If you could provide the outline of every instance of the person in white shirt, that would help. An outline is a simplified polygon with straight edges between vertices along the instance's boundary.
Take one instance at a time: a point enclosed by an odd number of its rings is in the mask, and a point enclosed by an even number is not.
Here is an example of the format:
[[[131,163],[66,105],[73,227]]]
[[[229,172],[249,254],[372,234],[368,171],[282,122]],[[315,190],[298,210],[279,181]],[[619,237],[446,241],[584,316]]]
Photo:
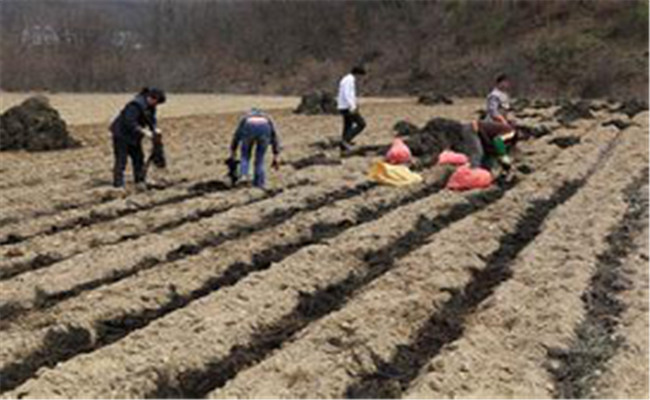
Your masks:
[[[509,79],[506,74],[501,74],[496,79],[496,85],[487,97],[487,106],[486,104],[487,113],[486,120],[490,122],[494,122],[509,125],[513,124],[507,119],[510,108],[510,102],[508,92],[510,85]]]
[[[346,151],[351,149],[353,139],[366,128],[366,123],[364,119],[359,113],[356,95],[356,78],[365,75],[366,72],[364,68],[359,66],[352,68],[351,72],[343,77],[340,82],[337,100],[337,107],[343,118],[343,129],[341,145],[341,150]]]

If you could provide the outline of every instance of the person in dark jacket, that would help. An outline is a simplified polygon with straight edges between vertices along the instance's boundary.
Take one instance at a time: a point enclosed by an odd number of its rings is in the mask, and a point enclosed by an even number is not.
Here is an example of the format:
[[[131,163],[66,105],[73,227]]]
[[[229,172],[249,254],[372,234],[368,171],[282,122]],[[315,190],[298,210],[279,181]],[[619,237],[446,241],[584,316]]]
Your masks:
[[[156,110],[157,106],[164,103],[166,99],[165,93],[161,89],[145,88],[139,93],[123,108],[119,115],[115,118],[110,127],[113,142],[114,154],[113,186],[117,188],[123,188],[125,184],[124,179],[124,174],[127,162],[127,158],[131,158],[133,172],[136,185],[144,185],[146,177],[146,172],[142,140],[146,136],[161,134],[157,129]],[[150,134],[146,134],[145,127],[149,130]]]
[[[279,166],[279,158],[280,148],[279,139],[272,119],[266,114],[259,110],[254,108],[242,118],[234,134],[231,144],[231,151],[230,160],[235,160],[238,148],[241,143],[241,156],[240,167],[241,177],[244,181],[248,179],[250,162],[253,148],[255,146],[255,152],[253,186],[261,188],[265,188],[265,173],[264,158],[268,146],[271,145],[273,154],[273,159],[272,166],[277,169]]]

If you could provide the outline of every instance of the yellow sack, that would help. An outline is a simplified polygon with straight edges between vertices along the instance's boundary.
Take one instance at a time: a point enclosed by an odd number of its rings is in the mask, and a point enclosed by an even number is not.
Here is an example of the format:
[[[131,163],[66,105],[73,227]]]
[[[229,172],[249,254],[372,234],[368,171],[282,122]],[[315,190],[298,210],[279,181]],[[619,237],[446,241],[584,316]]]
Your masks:
[[[411,171],[408,167],[401,165],[392,165],[382,161],[378,160],[371,166],[368,176],[368,178],[376,182],[393,186],[403,186],[422,182],[422,177],[418,174]]]

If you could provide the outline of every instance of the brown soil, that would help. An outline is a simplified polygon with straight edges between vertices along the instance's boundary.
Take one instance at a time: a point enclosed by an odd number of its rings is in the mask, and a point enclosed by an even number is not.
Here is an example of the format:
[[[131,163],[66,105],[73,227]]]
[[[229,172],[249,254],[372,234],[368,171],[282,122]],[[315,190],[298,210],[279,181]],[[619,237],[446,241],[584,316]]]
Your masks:
[[[395,122],[403,119],[422,127],[434,117],[470,121],[479,103],[460,99],[452,106],[421,107],[414,103],[368,104],[362,110],[369,124],[351,155],[341,159],[336,144],[342,124],[338,116],[294,114],[288,109],[272,113],[286,148],[280,172],[269,171],[269,192],[247,187],[229,189],[224,162],[238,113],[162,119],[170,165],[158,190],[118,196],[103,186],[110,176],[111,155],[103,125],[75,126],[75,133],[89,145],[75,152],[11,155],[0,171],[1,205],[11,218],[0,222],[0,336],[0,389],[5,397],[423,397],[551,396],[558,391],[548,368],[558,366],[546,349],[570,349],[586,314],[581,295],[589,291],[599,256],[606,252],[607,238],[626,212],[625,190],[648,164],[647,112],[632,118],[606,110],[592,111],[593,119],[576,119],[571,130],[556,125],[542,138],[522,141],[513,177],[485,191],[458,193],[443,190],[448,170],[437,167],[422,169],[423,184],[399,189],[368,183],[365,172],[393,139]],[[641,286],[615,294],[626,307],[614,331],[630,345],[615,347],[609,361],[586,368],[600,394],[642,394],[647,376],[647,343],[637,331],[647,328],[647,297]],[[639,249],[626,255],[638,275],[644,271]],[[635,123],[624,130],[601,124],[614,117]],[[577,138],[569,147],[556,146],[550,141],[571,136]],[[529,119],[536,122],[553,114],[552,106]]]

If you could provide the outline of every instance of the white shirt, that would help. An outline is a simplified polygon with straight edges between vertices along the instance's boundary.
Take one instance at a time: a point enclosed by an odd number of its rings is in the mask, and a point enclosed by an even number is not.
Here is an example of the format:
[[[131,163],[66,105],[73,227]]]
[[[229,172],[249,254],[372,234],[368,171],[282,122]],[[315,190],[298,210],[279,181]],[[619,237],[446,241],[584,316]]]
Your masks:
[[[493,120],[496,116],[501,115],[503,116],[510,108],[510,103],[508,94],[502,91],[497,88],[494,88],[487,98],[487,112],[489,120]]]
[[[339,90],[337,100],[337,108],[340,110],[348,110],[353,111],[357,108],[356,95],[355,83],[355,79],[354,75],[350,73],[344,76],[341,80],[339,84]]]

